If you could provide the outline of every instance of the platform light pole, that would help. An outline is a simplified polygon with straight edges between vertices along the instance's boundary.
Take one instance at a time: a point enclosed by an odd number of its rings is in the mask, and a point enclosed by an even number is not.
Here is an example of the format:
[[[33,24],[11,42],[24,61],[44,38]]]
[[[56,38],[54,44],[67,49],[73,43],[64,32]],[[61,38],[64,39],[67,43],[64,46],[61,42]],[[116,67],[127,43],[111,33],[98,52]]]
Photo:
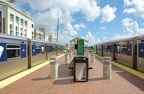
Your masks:
[[[57,26],[57,44],[58,42],[58,36],[59,24],[59,9],[58,11],[58,15]]]

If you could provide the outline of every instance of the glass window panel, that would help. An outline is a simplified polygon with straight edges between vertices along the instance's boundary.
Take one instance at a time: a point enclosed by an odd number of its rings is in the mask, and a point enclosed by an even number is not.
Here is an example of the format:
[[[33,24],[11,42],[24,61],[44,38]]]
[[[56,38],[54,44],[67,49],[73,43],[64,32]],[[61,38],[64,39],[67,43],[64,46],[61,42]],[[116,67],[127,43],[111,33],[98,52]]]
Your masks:
[[[40,54],[41,52],[41,46],[36,46],[36,54]]]
[[[20,57],[20,45],[7,45],[7,58],[11,58]]]

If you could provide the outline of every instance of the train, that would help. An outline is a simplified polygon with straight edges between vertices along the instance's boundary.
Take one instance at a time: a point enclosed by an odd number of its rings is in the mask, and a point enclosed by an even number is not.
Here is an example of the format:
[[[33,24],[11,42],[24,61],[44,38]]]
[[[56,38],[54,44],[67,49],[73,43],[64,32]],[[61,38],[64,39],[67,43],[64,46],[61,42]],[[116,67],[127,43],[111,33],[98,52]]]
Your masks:
[[[21,72],[25,70],[29,69],[39,64],[43,63],[48,60],[52,57],[60,55],[64,53],[64,45],[63,45],[56,43],[49,42],[32,39],[28,38],[20,37],[4,34],[0,34],[0,81],[5,79],[11,76]]]
[[[128,67],[133,68],[133,69],[141,72],[144,73],[144,35],[141,35],[137,36],[128,38],[115,40],[101,43],[97,44],[94,45],[95,53],[101,56],[107,56],[111,57],[113,61],[117,61],[116,62],[124,65]]]

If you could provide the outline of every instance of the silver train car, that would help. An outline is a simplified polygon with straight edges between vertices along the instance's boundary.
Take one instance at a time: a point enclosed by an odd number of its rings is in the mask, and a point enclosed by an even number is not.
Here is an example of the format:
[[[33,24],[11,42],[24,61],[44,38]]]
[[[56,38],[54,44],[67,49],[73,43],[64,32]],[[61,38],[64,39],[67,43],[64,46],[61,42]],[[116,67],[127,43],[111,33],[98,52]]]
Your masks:
[[[143,36],[139,36],[137,42],[137,49],[138,47],[137,52],[138,52],[137,55],[137,70],[140,70],[138,71],[144,72],[144,34]]]
[[[18,73],[33,67],[44,62],[48,60],[52,57],[60,55],[64,53],[64,46],[60,44],[48,42],[31,39],[20,37],[13,36],[4,34],[0,34],[0,80],[2,80]]]
[[[112,41],[111,41],[99,44],[94,45],[96,49],[96,54],[103,56],[110,56],[112,59],[113,60],[119,63],[134,69],[139,71],[144,72],[144,65],[142,61],[143,59],[144,61],[144,36],[139,36],[135,37],[128,38]]]
[[[27,53],[28,47],[27,49],[28,40],[26,38],[22,38],[13,36],[9,36],[4,34],[0,34],[0,80],[1,80],[15,74],[25,70],[28,69],[28,57]]]

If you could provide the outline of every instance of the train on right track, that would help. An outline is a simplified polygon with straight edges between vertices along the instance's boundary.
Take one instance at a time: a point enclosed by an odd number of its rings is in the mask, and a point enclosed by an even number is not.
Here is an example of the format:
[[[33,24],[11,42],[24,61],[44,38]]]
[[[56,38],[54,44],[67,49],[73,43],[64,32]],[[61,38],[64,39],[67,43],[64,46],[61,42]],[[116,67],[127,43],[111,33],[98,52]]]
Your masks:
[[[122,39],[115,40],[107,42],[96,44],[94,45],[95,53],[101,56],[110,56],[114,62],[115,60],[116,62],[124,65],[139,71],[144,73],[144,35],[140,35],[140,36],[133,37]]]

